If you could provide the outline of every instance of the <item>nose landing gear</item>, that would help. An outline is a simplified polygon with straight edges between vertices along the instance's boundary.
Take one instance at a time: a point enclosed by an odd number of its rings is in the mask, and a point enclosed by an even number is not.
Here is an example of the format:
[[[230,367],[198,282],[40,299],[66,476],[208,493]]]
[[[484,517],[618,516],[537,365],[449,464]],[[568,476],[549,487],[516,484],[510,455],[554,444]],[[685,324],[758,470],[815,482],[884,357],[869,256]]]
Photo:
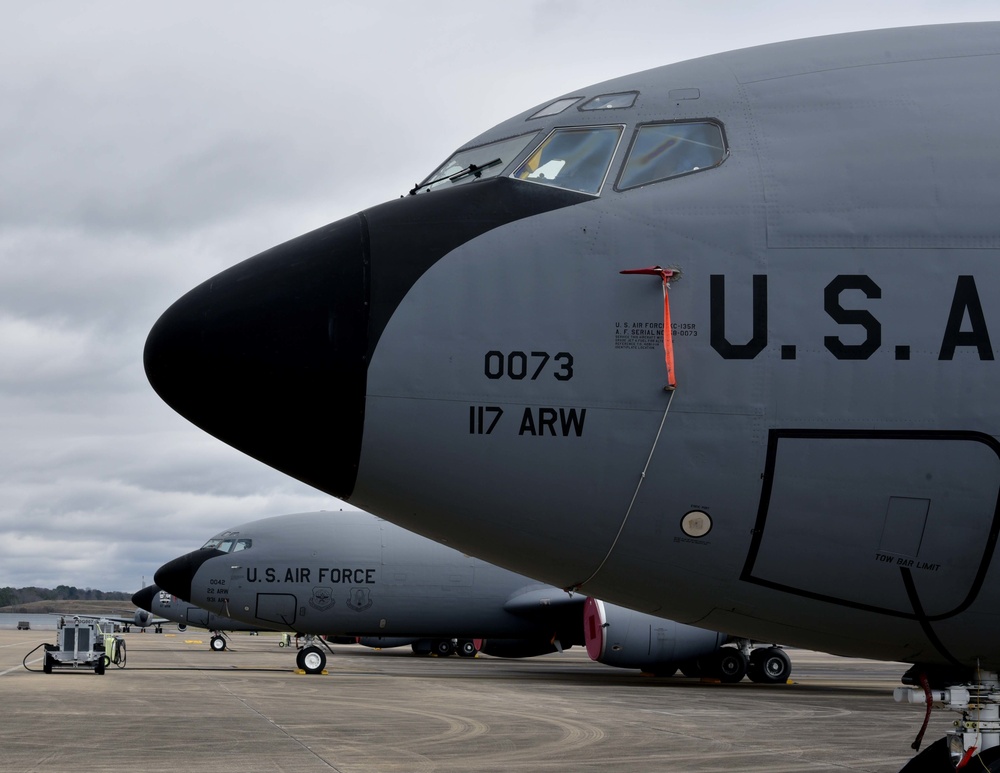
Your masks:
[[[932,688],[926,677],[921,675],[922,688],[904,687],[894,689],[894,701],[909,703],[921,703],[928,706],[928,717],[931,705],[939,705],[949,710],[961,713],[961,719],[955,721],[955,729],[928,747],[909,762],[899,773],[952,773],[959,770],[1000,772],[1000,679],[996,672],[976,671],[974,677],[966,683]],[[919,736],[913,747],[919,746]]]

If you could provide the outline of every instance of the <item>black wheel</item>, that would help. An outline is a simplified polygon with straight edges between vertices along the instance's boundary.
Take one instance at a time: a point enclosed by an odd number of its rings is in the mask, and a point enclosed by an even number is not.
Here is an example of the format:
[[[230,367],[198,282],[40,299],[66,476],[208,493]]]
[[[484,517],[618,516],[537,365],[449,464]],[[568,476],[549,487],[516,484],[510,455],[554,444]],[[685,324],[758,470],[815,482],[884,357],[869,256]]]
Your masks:
[[[437,640],[434,645],[434,652],[441,657],[447,657],[453,654],[454,650],[454,644],[449,640]]]
[[[103,675],[105,672],[105,656],[101,655],[97,660],[94,667],[94,670],[97,675]]]
[[[973,771],[990,771],[990,773],[995,773],[1000,772],[1000,747],[994,747],[983,751],[970,759],[966,767]]]
[[[475,657],[478,651],[473,641],[469,640],[464,640],[459,643],[457,651],[460,657]]]
[[[48,652],[45,652],[43,662],[43,672],[47,674],[51,674],[53,667],[53,662],[51,657]]]
[[[685,677],[694,678],[700,678],[702,674],[702,668],[697,660],[682,662],[679,667],[681,672]]]
[[[774,684],[787,682],[791,672],[791,663],[786,653],[780,647],[755,649],[751,654],[747,673],[753,682]]]
[[[742,651],[731,647],[719,649],[715,666],[719,679],[725,683],[738,683],[747,674],[748,662]]]
[[[216,635],[212,637],[210,643],[210,648],[214,651],[220,652],[225,650],[227,646],[225,639],[220,635]]]
[[[326,655],[322,650],[314,646],[309,646],[299,651],[297,655],[296,661],[299,668],[307,673],[312,674],[320,673],[324,670],[326,663]]]
[[[900,773],[936,773],[955,770],[955,764],[952,760],[949,750],[947,738],[942,738],[927,747],[912,759],[901,769]]]

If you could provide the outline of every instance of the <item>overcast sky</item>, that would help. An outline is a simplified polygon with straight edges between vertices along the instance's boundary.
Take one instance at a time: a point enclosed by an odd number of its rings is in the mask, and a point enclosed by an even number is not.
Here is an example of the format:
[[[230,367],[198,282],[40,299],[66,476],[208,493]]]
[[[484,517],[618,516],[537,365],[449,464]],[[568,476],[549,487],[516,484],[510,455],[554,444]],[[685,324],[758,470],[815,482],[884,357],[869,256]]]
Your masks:
[[[195,428],[161,402],[145,380],[141,359],[145,336],[160,313],[183,293],[224,268],[299,234],[405,192],[461,144],[507,117],[560,94],[633,71],[716,52],[787,39],[863,29],[1000,18],[996,1],[865,0],[793,1],[560,0],[337,2],[60,2],[0,0],[0,455],[0,586],[71,586],[136,591],[164,561],[197,547],[218,530],[253,519],[290,512],[348,507],[250,459]]]

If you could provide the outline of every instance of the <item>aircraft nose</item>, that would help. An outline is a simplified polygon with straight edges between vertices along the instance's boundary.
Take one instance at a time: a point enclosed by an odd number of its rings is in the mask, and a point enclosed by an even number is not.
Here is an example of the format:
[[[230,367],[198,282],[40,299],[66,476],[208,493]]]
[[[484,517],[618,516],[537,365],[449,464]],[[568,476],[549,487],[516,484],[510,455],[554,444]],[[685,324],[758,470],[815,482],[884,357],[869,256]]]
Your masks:
[[[141,610],[151,611],[152,607],[152,601],[155,595],[159,592],[159,587],[152,585],[144,588],[134,594],[131,598],[132,604]]]
[[[365,394],[368,311],[368,261],[367,233],[362,215],[353,215],[261,253],[204,282],[174,303],[156,322],[145,343],[144,364],[148,380],[164,401],[200,428],[259,460],[335,496],[347,498],[353,490],[360,453]],[[302,443],[303,435],[320,440],[314,443]]]
[[[211,549],[200,549],[171,560],[159,568],[154,575],[156,585],[183,600],[190,602],[192,598],[192,581],[201,566],[207,561],[215,557],[225,555],[222,551]]]

